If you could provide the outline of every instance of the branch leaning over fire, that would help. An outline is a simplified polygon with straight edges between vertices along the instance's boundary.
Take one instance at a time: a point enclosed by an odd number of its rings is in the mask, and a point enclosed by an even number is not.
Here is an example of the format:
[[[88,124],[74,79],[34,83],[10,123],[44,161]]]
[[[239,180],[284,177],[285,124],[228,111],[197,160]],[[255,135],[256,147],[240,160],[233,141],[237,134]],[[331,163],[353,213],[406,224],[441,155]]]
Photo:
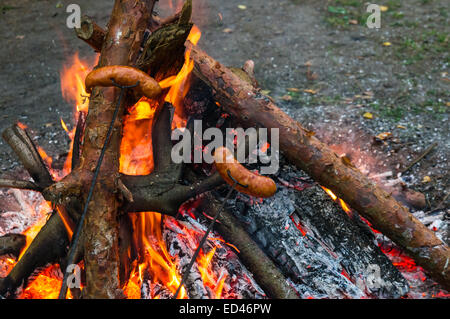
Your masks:
[[[13,188],[26,190],[30,190],[34,191],[41,192],[43,189],[36,184],[30,181],[15,180],[9,179],[0,179],[0,188]]]
[[[279,129],[280,143],[280,150],[293,164],[307,173],[320,184],[330,189],[352,207],[371,222],[375,228],[382,232],[400,246],[441,285],[450,290],[450,249],[430,230],[411,214],[408,209],[395,200],[392,195],[387,193],[371,181],[352,165],[338,157],[329,147],[320,141],[298,123],[281,110],[268,98],[263,95],[259,90],[240,78],[231,71],[199,49],[188,43],[191,49],[191,56],[194,61],[194,74],[212,89],[213,96],[223,110],[231,115],[245,127],[254,127],[275,128]]]

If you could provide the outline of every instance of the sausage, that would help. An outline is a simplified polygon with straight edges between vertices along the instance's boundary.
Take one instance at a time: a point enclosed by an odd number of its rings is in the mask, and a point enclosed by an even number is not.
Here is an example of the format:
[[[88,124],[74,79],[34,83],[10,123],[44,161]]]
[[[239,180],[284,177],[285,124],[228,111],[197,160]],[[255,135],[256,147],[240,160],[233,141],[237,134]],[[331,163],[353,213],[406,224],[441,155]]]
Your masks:
[[[144,72],[138,69],[132,67],[115,65],[116,66],[108,66],[97,68],[88,74],[85,80],[86,92],[91,93],[92,88],[96,86],[113,86],[112,78],[117,83],[123,86],[128,86],[135,85],[139,80],[139,85],[134,89],[148,98],[154,98],[161,94],[161,88],[157,81]]]
[[[274,195],[277,189],[275,182],[270,178],[255,174],[247,169],[238,162],[237,162],[228,148],[224,147],[218,147],[214,154],[215,165],[220,175],[229,185],[233,186],[235,182],[228,176],[228,171],[233,178],[240,184],[244,185],[248,185],[247,188],[236,184],[235,188],[237,191],[256,197],[270,197]]]

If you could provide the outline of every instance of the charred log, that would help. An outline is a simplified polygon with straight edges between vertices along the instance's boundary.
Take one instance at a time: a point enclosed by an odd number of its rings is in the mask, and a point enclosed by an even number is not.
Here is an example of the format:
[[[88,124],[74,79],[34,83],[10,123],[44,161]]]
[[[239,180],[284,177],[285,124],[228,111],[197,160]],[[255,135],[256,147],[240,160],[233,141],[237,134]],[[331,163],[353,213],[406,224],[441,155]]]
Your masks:
[[[233,216],[233,214],[224,208],[216,226],[218,232],[223,236],[225,240],[235,245],[239,250],[239,255],[240,259],[253,275],[256,281],[264,290],[270,298],[281,299],[298,299],[298,295],[278,268],[259,247],[248,234],[246,230],[241,226],[241,222]],[[207,194],[203,202],[206,211],[213,216],[214,216],[221,207],[220,203],[212,194]]]
[[[154,170],[150,175],[142,176],[132,176],[122,175],[121,180],[131,192],[133,197],[133,202],[126,203],[125,210],[128,212],[140,212],[155,211],[172,216],[176,215],[181,204],[189,199],[223,184],[223,179],[217,174],[212,175],[201,181],[194,181],[192,185],[184,185],[179,183],[181,179],[183,171],[183,164],[174,163],[171,159],[172,142],[170,138],[171,134],[171,126],[173,109],[169,103],[165,103],[158,115],[152,129],[152,139],[154,154]]]
[[[10,254],[15,256],[18,257],[22,249],[25,247],[26,243],[26,236],[19,234],[9,234],[4,236],[0,237],[0,255]]]
[[[58,262],[61,256],[65,256],[69,242],[67,234],[64,237],[65,228],[61,218],[55,213],[53,213],[26,251],[20,260],[11,271],[0,283],[0,295],[4,295],[7,293],[14,293],[15,289],[21,285],[33,272],[36,268],[44,266],[51,262]]]

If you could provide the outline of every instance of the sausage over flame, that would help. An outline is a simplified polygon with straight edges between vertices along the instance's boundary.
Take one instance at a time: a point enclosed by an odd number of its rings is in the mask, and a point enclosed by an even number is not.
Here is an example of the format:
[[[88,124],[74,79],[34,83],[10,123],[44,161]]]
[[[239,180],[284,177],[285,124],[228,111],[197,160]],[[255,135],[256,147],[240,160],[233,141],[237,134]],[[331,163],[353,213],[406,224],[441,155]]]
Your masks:
[[[116,65],[114,66],[108,66],[97,68],[88,74],[85,80],[86,91],[90,94],[93,87],[98,86],[106,87],[109,86],[113,86],[112,78],[117,83],[123,86],[130,86],[135,85],[139,80],[139,85],[134,89],[148,98],[154,98],[161,94],[161,88],[157,81],[156,81],[146,73],[138,69],[132,67]]]
[[[229,185],[233,185],[234,181],[229,177],[228,172],[229,171],[231,176],[239,183],[243,185],[248,185],[248,187],[243,187],[239,185],[234,186],[237,191],[256,197],[270,197],[274,195],[277,189],[274,181],[270,178],[255,174],[247,169],[238,162],[237,162],[228,148],[224,147],[220,147],[214,152],[215,165],[219,173],[222,177]]]

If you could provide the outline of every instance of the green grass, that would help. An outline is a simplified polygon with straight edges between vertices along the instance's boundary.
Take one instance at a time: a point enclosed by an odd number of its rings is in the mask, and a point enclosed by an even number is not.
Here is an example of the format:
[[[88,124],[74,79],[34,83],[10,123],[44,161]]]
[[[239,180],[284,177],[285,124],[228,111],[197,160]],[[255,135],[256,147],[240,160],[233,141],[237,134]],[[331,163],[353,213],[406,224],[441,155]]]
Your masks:
[[[2,14],[5,14],[7,11],[15,9],[17,9],[20,7],[11,6],[7,5],[4,5],[0,6],[0,12],[1,10]]]

